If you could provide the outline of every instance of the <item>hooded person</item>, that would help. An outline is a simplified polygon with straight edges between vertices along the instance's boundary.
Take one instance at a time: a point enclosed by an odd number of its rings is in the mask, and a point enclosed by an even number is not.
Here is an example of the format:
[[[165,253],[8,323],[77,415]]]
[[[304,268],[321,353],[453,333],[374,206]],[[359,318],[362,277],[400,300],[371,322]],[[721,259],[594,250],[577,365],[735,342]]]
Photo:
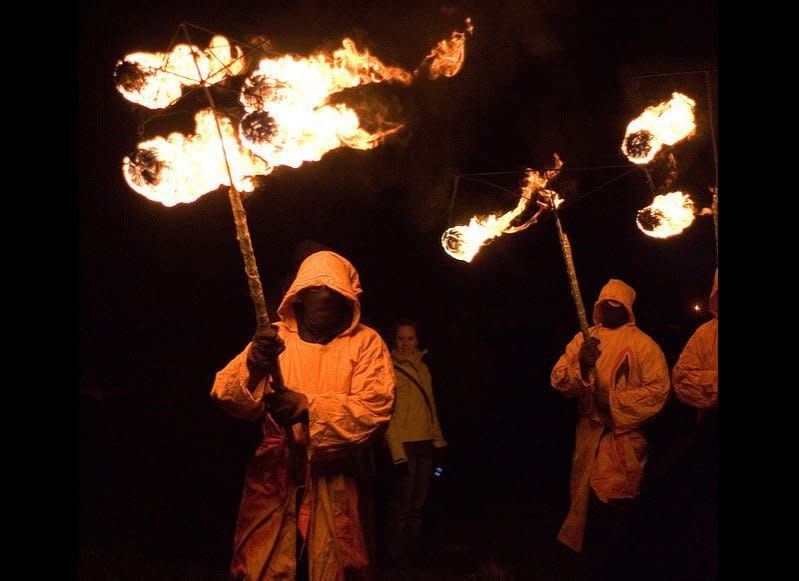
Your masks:
[[[593,309],[594,326],[590,327],[587,341],[579,331],[568,345],[551,372],[551,386],[567,397],[576,398],[578,417],[570,481],[570,508],[557,536],[559,541],[577,552],[582,552],[590,503],[593,512],[602,513],[609,502],[613,508],[629,505],[623,499],[633,499],[639,495],[647,454],[647,444],[640,426],[662,409],[669,395],[669,371],[663,351],[650,337],[636,326],[633,310],[635,290],[621,280],[611,279],[602,289]]]
[[[695,578],[716,579],[718,562],[718,460],[719,456],[718,391],[718,270],[716,270],[709,301],[709,309],[714,316],[712,320],[706,322],[699,326],[687,342],[672,371],[673,387],[678,400],[696,410],[696,422],[693,431],[686,430],[689,446],[670,474],[669,483],[688,516],[685,520],[685,530],[679,532],[683,538],[689,537],[694,540],[688,548],[681,546],[675,548],[686,563],[691,563],[691,570],[674,572],[676,577],[689,575]],[[689,491],[686,496],[680,491]]]
[[[363,475],[357,458],[363,446],[382,435],[393,410],[395,383],[389,350],[376,331],[360,323],[360,280],[351,262],[331,251],[314,252],[304,260],[278,309],[280,323],[259,329],[245,349],[217,373],[211,395],[232,417],[260,421],[264,437],[247,467],[236,527],[230,574],[231,579],[259,580],[306,579],[313,581],[370,579],[372,568],[359,510],[359,481]],[[286,391],[272,390],[271,373],[278,361]]]
[[[709,309],[715,318],[700,325],[687,342],[672,372],[672,379],[675,393],[678,399],[687,405],[703,411],[717,407],[718,399],[718,270],[716,270],[709,300]]]

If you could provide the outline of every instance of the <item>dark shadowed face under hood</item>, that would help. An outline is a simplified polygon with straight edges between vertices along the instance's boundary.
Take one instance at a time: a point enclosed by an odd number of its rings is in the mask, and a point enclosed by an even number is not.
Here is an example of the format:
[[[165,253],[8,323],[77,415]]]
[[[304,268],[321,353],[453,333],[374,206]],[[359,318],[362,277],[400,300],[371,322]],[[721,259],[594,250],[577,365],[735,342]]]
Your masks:
[[[612,301],[622,306],[626,310],[628,318],[625,322],[635,324],[635,317],[632,309],[635,298],[635,293],[634,289],[622,281],[617,279],[610,279],[601,290],[598,298],[594,305],[593,314],[593,320],[595,324],[604,324],[602,303],[608,301]]]
[[[296,278],[287,292],[278,310],[279,316],[289,329],[299,333],[303,340],[315,343],[326,343],[338,336],[349,333],[358,325],[360,318],[360,304],[358,298],[362,291],[358,275],[351,263],[340,255],[330,251],[322,251],[313,254],[304,260],[299,269]]]
[[[308,342],[326,344],[349,327],[352,319],[352,309],[350,301],[340,294],[325,286],[315,286],[302,289],[298,294],[298,298],[293,305],[299,333],[302,339]]]

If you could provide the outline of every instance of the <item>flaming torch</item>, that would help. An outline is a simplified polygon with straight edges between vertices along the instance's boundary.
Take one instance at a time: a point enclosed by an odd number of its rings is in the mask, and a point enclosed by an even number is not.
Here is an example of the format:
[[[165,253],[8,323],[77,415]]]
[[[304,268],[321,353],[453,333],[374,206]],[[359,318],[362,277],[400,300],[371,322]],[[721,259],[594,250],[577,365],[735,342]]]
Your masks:
[[[680,191],[656,196],[652,204],[640,210],[637,214],[636,222],[640,230],[649,236],[657,238],[667,238],[681,233],[693,223],[696,215],[708,215],[715,214],[711,208],[704,208],[699,211],[695,208],[693,200],[686,194]]]
[[[168,53],[134,52],[118,62],[114,75],[117,88],[126,99],[150,109],[164,109],[181,99],[185,87],[202,87],[210,107],[195,113],[195,132],[189,135],[174,132],[165,138],[158,136],[139,144],[135,152],[123,160],[123,174],[128,185],[138,193],[167,206],[190,202],[227,184],[239,243],[259,326],[270,323],[240,193],[255,190],[255,176],[266,176],[279,166],[299,167],[303,162],[319,160],[326,153],[341,146],[370,150],[404,126],[399,123],[377,122],[372,130],[363,129],[358,114],[344,103],[331,103],[331,97],[345,89],[385,81],[408,85],[425,73],[430,79],[458,74],[465,56],[465,36],[474,30],[468,18],[466,32],[454,32],[449,39],[440,42],[413,73],[398,67],[388,66],[346,37],[340,49],[330,52],[319,52],[307,57],[288,55],[262,59],[243,82],[239,98],[245,113],[238,124],[218,111],[209,87],[246,72],[243,52],[223,36],[217,34],[203,51],[191,42],[186,24],[180,26],[187,43],[177,45]]]
[[[258,327],[267,327],[270,322],[240,191],[254,191],[254,176],[267,175],[277,166],[299,167],[303,162],[319,160],[326,152],[344,145],[360,149],[372,149],[386,137],[402,128],[401,124],[378,124],[372,132],[362,128],[357,114],[345,104],[329,102],[335,93],[364,84],[391,81],[408,85],[417,76],[397,67],[387,66],[366,51],[359,51],[352,40],[343,39],[342,48],[330,54],[320,52],[304,59],[293,55],[263,59],[243,84],[239,100],[246,113],[236,129],[234,121],[219,113],[209,86],[246,72],[241,48],[231,46],[226,37],[214,36],[207,50],[201,50],[192,43],[185,23],[180,26],[188,44],[179,44],[169,53],[133,53],[118,63],[114,74],[118,91],[128,100],[153,110],[168,107],[183,97],[183,88],[201,86],[211,107],[195,113],[195,133],[188,136],[177,133],[140,143],[135,153],[123,160],[123,173],[132,190],[167,206],[190,202],[226,184]],[[427,69],[430,78],[456,75],[464,59],[465,33],[454,33],[449,41],[441,41],[416,72]],[[304,480],[304,458],[294,450],[294,437],[286,438],[295,463],[297,481]],[[272,387],[278,391],[285,389],[279,367],[272,370]],[[473,29],[467,19],[468,33]]]
[[[570,243],[559,218],[558,209],[562,201],[554,190],[542,189],[540,193],[543,199],[542,205],[547,205],[554,215],[560,243],[569,281],[570,289],[577,315],[579,326],[585,340],[590,337],[587,317],[579,286]],[[595,389],[599,388],[600,384],[597,370],[595,366],[590,369],[594,380]],[[559,157],[555,154],[558,169],[562,164]]]
[[[562,164],[561,160],[555,154],[555,169],[542,172],[527,169],[523,183],[520,198],[515,208],[503,214],[491,214],[484,216],[473,216],[468,225],[460,225],[447,229],[442,236],[441,242],[444,249],[453,258],[467,262],[471,261],[481,248],[489,244],[495,239],[505,234],[517,233],[536,223],[540,215],[548,206],[542,205],[538,197],[539,193],[544,191],[549,181],[557,175]],[[518,225],[518,219],[538,204],[538,210]],[[554,197],[558,197],[556,193],[551,192]],[[558,198],[557,203],[563,202]]]
[[[638,117],[629,123],[621,146],[621,150],[628,160],[638,165],[645,165],[652,161],[663,145],[672,145],[692,135],[696,129],[694,114],[695,101],[680,93],[674,92],[670,100],[648,108]]]
[[[494,214],[484,217],[476,216],[472,218],[468,226],[457,226],[446,231],[442,237],[442,246],[454,258],[470,262],[480,249],[502,234],[518,232],[535,223],[542,212],[550,209],[554,215],[573,299],[581,331],[586,340],[589,336],[589,327],[584,305],[580,291],[570,243],[559,218],[558,209],[563,201],[556,191],[549,188],[550,182],[558,175],[563,164],[558,155],[554,153],[554,169],[541,172],[527,170],[520,200],[516,207],[508,213],[498,216]],[[519,226],[511,226],[512,221],[526,209],[528,204],[536,204],[539,209],[532,217]],[[599,386],[598,374],[595,367],[591,371],[595,382],[595,386]]]

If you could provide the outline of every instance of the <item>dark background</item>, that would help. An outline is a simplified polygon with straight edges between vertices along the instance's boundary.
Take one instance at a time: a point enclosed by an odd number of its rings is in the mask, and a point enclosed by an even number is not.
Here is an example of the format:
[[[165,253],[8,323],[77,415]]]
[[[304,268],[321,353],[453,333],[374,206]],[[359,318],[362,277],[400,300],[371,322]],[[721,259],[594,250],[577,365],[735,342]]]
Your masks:
[[[308,238],[323,242],[350,259],[362,276],[364,321],[386,337],[396,316],[417,317],[433,375],[441,425],[450,444],[445,476],[436,482],[430,498],[429,544],[457,579],[480,574],[493,566],[516,578],[579,579],[581,568],[553,539],[568,507],[568,482],[575,419],[574,404],[549,388],[549,371],[578,327],[554,223],[547,216],[529,230],[495,240],[469,264],[452,259],[440,247],[441,232],[476,213],[510,209],[524,167],[548,167],[556,151],[564,161],[562,222],[570,236],[588,317],[600,288],[610,278],[620,278],[635,288],[637,324],[661,345],[671,366],[695,327],[710,317],[705,308],[716,262],[712,218],[700,217],[682,235],[666,240],[647,238],[635,227],[635,213],[653,198],[644,174],[627,163],[619,149],[626,125],[646,107],[681,91],[696,99],[697,135],[673,148],[679,174],[677,182],[702,207],[711,205],[707,187],[717,182],[710,119],[717,138],[717,2],[430,2],[232,2],[81,4],[78,56],[79,268],[79,561],[81,578],[222,578],[228,563],[244,466],[257,441],[257,426],[227,418],[208,396],[215,372],[240,351],[254,330],[254,317],[224,188],[191,204],[167,208],[134,193],[122,179],[121,160],[136,148],[138,126],[150,116],[118,95],[111,79],[115,62],[129,52],[166,50],[180,22],[191,22],[239,40],[261,32],[278,51],[306,54],[351,36],[385,62],[412,70],[434,44],[471,18],[476,30],[467,41],[465,66],[456,77],[379,90],[401,108],[407,128],[369,153],[341,148],[297,169],[277,168],[244,203],[269,308],[274,310],[287,283],[295,244]],[[652,570],[696,571],[694,555],[665,536],[661,522],[641,525],[642,552],[665,560]],[[669,462],[669,441],[684,427],[685,412],[673,401],[652,429],[653,461]],[[180,113],[147,124],[144,137],[191,128],[191,115],[203,102],[192,96],[174,108]],[[677,498],[674,505],[653,509],[654,521],[681,509]],[[518,172],[460,178],[453,204],[454,176],[478,172]],[[207,45],[208,37],[196,31],[195,44]],[[698,554],[705,549],[700,538],[690,543]]]

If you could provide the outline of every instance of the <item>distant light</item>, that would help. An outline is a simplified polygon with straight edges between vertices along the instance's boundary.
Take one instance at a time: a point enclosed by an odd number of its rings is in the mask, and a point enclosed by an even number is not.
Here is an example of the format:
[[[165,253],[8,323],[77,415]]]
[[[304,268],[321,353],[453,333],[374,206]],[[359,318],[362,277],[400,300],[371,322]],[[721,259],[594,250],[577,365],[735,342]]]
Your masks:
[[[696,312],[701,312],[702,308],[701,305],[697,304],[693,305],[693,310]]]

